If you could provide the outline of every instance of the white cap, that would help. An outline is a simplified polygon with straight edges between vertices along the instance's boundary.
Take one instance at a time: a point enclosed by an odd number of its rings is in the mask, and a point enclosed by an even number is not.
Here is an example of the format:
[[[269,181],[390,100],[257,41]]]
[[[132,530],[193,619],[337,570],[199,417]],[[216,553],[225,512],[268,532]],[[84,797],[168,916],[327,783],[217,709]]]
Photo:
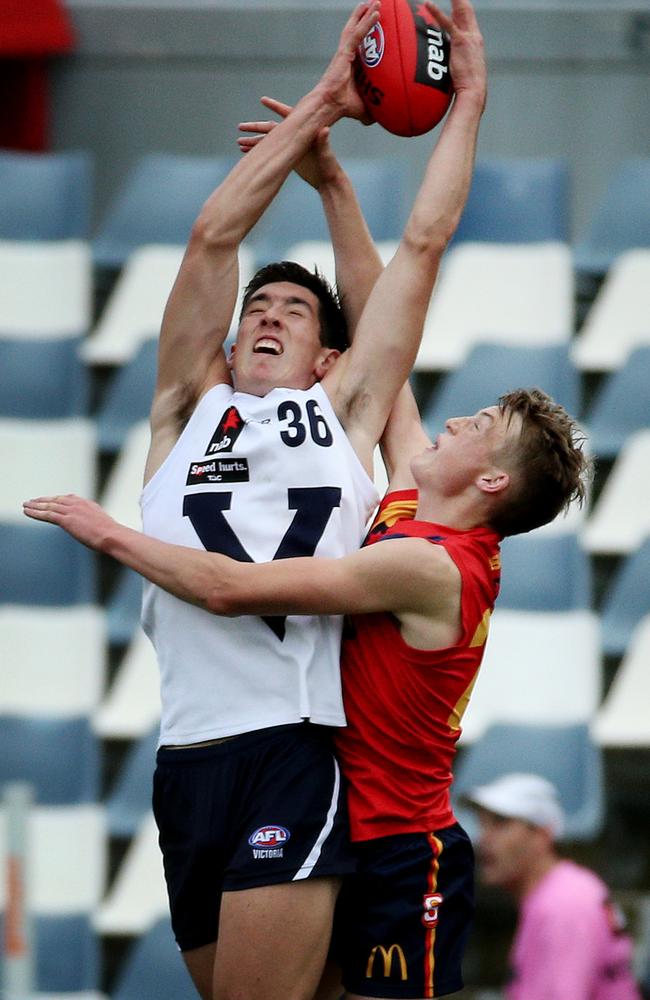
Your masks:
[[[554,838],[559,838],[564,830],[565,818],[557,790],[553,784],[539,775],[524,773],[512,773],[501,776],[489,784],[473,788],[462,797],[471,805],[483,808],[500,816],[519,819],[537,826],[549,829]]]

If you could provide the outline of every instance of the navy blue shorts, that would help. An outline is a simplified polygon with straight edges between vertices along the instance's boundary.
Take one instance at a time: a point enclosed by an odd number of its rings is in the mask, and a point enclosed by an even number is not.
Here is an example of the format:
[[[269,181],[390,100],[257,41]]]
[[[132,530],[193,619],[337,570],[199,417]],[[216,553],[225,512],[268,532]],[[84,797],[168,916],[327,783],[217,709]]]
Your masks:
[[[421,998],[438,997],[462,989],[461,961],[474,911],[474,857],[471,842],[461,827],[457,824],[437,833],[400,834],[355,844],[359,867],[358,873],[346,879],[337,904],[332,953],[341,965],[345,990],[364,996],[387,998]]]
[[[356,863],[349,842],[344,788],[332,749],[329,729],[305,723],[276,727],[238,736],[215,745],[177,749],[159,748],[154,779],[153,807],[158,828],[174,933],[181,951],[198,947],[217,940],[221,893],[327,875],[343,875],[355,871]]]

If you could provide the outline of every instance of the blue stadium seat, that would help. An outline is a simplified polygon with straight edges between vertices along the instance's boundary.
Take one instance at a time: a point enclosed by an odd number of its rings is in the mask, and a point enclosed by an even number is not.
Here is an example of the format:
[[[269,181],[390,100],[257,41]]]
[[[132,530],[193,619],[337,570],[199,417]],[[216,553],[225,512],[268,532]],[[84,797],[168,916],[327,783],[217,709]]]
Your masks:
[[[79,357],[79,349],[83,338],[78,336],[59,338],[14,338],[0,336],[0,416],[19,418],[60,418],[88,414],[90,382],[88,370]]]
[[[603,650],[606,655],[621,656],[625,653],[630,639],[636,627],[644,616],[650,613],[650,537],[640,547],[627,557],[604,595],[601,612]]]
[[[93,928],[90,915],[86,913],[79,914],[37,915],[34,919],[35,961],[35,981],[38,992],[71,994],[82,991],[99,991],[101,968],[99,939]]]
[[[146,735],[133,743],[128,751],[114,785],[107,799],[106,804],[109,831],[113,837],[128,838],[134,836],[145,814],[151,810],[152,800],[152,780],[159,737],[159,726],[157,723]]]
[[[453,793],[454,809],[461,823],[472,837],[476,835],[477,825],[474,814],[462,801],[462,796],[475,786],[489,782],[506,773],[517,772],[537,773],[548,779],[557,787],[566,816],[566,840],[587,841],[595,839],[601,831],[604,819],[604,779],[602,753],[593,741],[587,724],[563,725],[538,725],[494,724],[463,755],[456,766]]]
[[[0,719],[0,784],[11,781],[27,781],[34,786],[37,805],[74,805],[86,802],[98,802],[101,778],[100,747],[88,717],[62,718],[3,715]]]
[[[93,253],[96,264],[104,268],[120,268],[134,249],[145,244],[185,244],[189,237],[192,225],[206,199],[224,178],[236,161],[231,158],[173,154],[158,152],[142,156],[124,179],[100,221],[93,243]]]
[[[502,393],[520,387],[537,387],[543,389],[572,413],[578,412],[579,392],[579,374],[570,360],[567,347],[563,344],[545,347],[518,347],[487,343],[480,343],[473,348],[462,365],[448,374],[430,403],[423,412],[423,421],[430,436],[435,436],[443,430],[445,420],[453,416],[473,414],[483,407],[494,404]]]
[[[537,611],[560,611],[591,607],[592,587],[591,563],[589,557],[580,544],[577,535],[569,533],[556,535],[534,532],[505,538],[501,545],[502,571],[498,607]]]
[[[329,241],[329,233],[318,193],[293,173],[287,180],[279,193],[247,238],[247,244],[253,249],[259,264],[284,258],[292,245],[304,241]],[[406,173],[402,163],[390,158],[379,157],[371,159],[343,159],[343,165],[351,180],[372,236],[377,241],[400,239],[405,219],[405,199]]]
[[[591,450],[596,456],[607,459],[615,459],[627,438],[636,431],[650,427],[650,345],[634,349],[623,366],[609,374],[586,414],[585,421],[588,432]]]
[[[89,234],[93,188],[93,167],[91,155],[82,151],[31,153],[0,150],[0,240],[61,240],[75,238],[87,238]]]
[[[129,954],[118,974],[111,996],[111,1000],[190,1000],[195,1000],[197,995],[174,940],[168,919],[164,918],[153,925],[150,930],[135,941]]]
[[[119,574],[116,586],[107,603],[107,622],[108,640],[110,644],[119,645],[126,645],[131,642],[135,631],[139,624],[140,618],[142,598],[142,578],[129,568],[123,567]]]
[[[639,247],[650,247],[650,157],[625,159],[610,178],[607,188],[595,210],[584,238],[575,247],[574,259],[576,271],[588,275],[601,276],[605,274],[617,256],[624,251]]]
[[[96,569],[94,553],[52,525],[28,522],[23,523],[0,523],[0,603],[47,605],[59,605],[96,603],[97,592]]]
[[[564,159],[552,158],[529,159],[513,158],[484,158],[477,161],[468,200],[454,238],[454,242],[475,241],[506,243],[522,243],[546,241],[570,242],[570,223],[569,200],[570,178],[568,162]]]
[[[98,430],[98,443],[100,451],[107,453],[116,453],[123,446],[127,433],[133,424],[147,418],[149,413],[156,379],[158,340],[155,338],[144,341],[132,360],[124,364],[115,374],[96,417]]]

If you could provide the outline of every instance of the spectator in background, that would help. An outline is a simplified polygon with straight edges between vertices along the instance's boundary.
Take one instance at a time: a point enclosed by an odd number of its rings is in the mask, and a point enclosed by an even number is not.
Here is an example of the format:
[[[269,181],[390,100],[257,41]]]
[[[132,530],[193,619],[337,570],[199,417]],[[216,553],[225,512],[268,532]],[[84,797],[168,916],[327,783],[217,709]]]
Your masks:
[[[632,944],[621,913],[610,899],[608,888],[594,872],[559,856],[555,843],[564,830],[564,814],[554,785],[535,774],[511,773],[470,791],[464,798],[478,813],[480,832],[478,852],[482,880],[485,885],[504,887],[515,899],[519,908],[518,922],[510,955],[510,978],[504,993],[509,1000],[641,1000],[631,969]]]

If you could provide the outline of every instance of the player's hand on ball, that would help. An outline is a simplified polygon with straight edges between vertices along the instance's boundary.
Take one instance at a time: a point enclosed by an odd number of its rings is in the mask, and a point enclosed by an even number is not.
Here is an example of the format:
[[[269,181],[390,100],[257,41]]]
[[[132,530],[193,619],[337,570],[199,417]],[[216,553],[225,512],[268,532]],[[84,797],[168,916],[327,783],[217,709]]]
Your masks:
[[[456,94],[469,91],[485,103],[487,92],[487,75],[483,40],[472,4],[469,0],[451,0],[451,17],[446,14],[435,3],[427,2],[428,7],[440,26],[449,35],[451,46],[450,69]]]
[[[337,106],[339,110],[339,117],[352,117],[368,125],[374,120],[367,110],[354,82],[354,66],[357,50],[363,39],[378,21],[381,8],[381,0],[370,0],[357,5],[341,33],[338,49],[316,88],[320,91],[324,100]]]

